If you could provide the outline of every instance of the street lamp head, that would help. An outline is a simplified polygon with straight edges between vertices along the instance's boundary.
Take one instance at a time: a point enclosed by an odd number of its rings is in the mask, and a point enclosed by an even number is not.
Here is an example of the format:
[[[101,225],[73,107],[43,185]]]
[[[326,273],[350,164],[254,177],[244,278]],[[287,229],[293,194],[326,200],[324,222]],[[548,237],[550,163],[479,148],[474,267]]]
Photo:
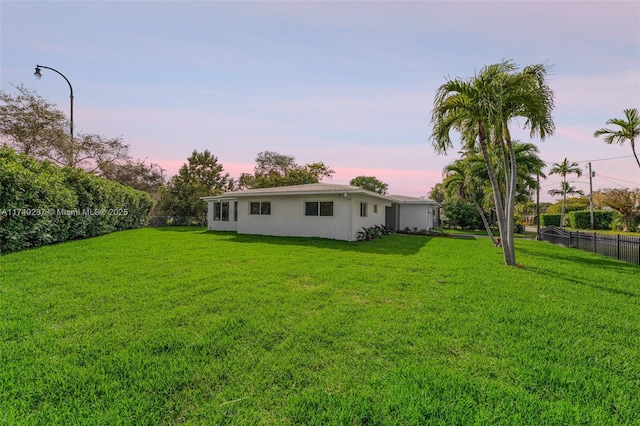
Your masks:
[[[35,70],[34,75],[37,79],[40,79],[42,76],[40,71],[41,71],[39,66],[36,66]]]

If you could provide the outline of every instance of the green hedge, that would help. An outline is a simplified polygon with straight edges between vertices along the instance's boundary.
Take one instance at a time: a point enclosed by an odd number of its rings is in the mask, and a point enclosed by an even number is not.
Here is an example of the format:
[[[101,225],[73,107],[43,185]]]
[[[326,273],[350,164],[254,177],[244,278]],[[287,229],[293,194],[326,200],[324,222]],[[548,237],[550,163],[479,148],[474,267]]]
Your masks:
[[[92,237],[115,231],[140,227],[146,225],[153,202],[149,194],[90,174],[78,169],[57,167],[47,162],[39,162],[23,154],[19,154],[6,146],[0,148],[0,253],[4,253],[68,240]]]
[[[569,221],[572,228],[579,229],[590,229],[590,211],[574,211],[569,213],[568,212]],[[613,211],[594,211],[594,229],[611,229],[611,224],[614,218],[615,212]]]
[[[559,214],[541,214],[540,217],[540,225],[543,226],[561,226],[560,223],[561,215]]]

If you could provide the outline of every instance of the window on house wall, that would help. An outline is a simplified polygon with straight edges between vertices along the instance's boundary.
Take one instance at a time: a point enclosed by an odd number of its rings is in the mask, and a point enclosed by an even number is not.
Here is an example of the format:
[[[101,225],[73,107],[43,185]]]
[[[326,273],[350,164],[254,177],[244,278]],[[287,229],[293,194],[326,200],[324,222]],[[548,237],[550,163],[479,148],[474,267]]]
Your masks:
[[[271,203],[269,202],[261,202],[260,205],[260,214],[263,215],[270,215],[271,211]]]
[[[213,221],[229,221],[229,202],[213,202]]]
[[[320,202],[320,216],[333,216],[333,202]]]
[[[379,205],[375,204],[373,206],[373,213],[376,214],[378,213],[378,206]]]
[[[333,216],[333,202],[305,202],[305,216]]]
[[[234,219],[232,220],[237,221],[238,219],[238,203],[236,200],[234,203],[234,210],[233,215]]]
[[[221,205],[221,220],[224,221],[229,221],[229,202],[222,202]]]
[[[250,205],[250,214],[253,215],[270,215],[271,211],[271,203],[269,202],[251,202]]]
[[[367,203],[360,203],[360,216],[363,217],[367,217]]]

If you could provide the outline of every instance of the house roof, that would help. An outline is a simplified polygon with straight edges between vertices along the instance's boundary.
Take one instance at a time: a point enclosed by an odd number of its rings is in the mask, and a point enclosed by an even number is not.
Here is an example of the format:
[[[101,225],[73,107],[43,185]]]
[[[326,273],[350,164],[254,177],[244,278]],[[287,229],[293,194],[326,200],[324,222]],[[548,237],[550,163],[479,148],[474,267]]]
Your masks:
[[[302,195],[339,194],[361,194],[384,200],[389,202],[405,204],[426,204],[439,205],[434,200],[423,198],[398,195],[383,195],[375,192],[369,191],[357,186],[322,183],[314,183],[312,184],[307,184],[266,188],[251,189],[236,191],[229,191],[217,196],[213,196],[201,197],[205,201],[209,201],[247,197],[264,196]]]
[[[415,197],[400,195],[388,195],[388,197],[393,199],[397,202],[404,204],[425,204],[440,205],[435,201],[428,198]]]
[[[341,194],[360,194],[369,196],[391,202],[396,201],[389,197],[375,192],[369,191],[357,186],[320,183],[314,183],[312,184],[307,184],[267,188],[251,189],[236,191],[230,191],[218,196],[201,197],[203,200],[208,201],[233,198],[263,196],[298,195]]]

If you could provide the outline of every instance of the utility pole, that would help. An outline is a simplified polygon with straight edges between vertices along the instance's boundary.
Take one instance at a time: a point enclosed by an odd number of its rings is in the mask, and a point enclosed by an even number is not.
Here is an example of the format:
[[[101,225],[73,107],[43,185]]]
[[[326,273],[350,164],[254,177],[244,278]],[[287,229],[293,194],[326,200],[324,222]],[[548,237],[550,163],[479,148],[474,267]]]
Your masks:
[[[537,229],[536,240],[540,240],[540,175],[538,172],[537,176],[536,195],[536,219]]]
[[[594,209],[593,198],[592,183],[592,179],[595,175],[595,172],[592,171],[591,162],[588,163],[589,169],[589,182],[590,188],[589,192],[590,212],[590,229],[593,230],[595,226],[594,225]]]

